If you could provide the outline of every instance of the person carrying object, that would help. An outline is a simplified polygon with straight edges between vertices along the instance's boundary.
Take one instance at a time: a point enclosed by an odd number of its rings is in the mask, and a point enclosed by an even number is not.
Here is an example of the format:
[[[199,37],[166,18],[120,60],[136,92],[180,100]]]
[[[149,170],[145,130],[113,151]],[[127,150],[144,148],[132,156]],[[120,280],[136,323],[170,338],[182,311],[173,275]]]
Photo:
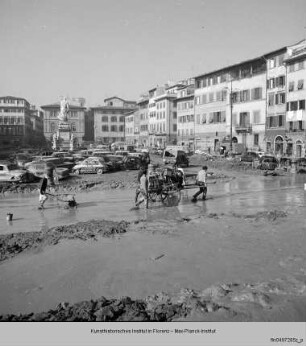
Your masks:
[[[139,186],[136,191],[135,200],[135,206],[137,206],[144,201],[148,200],[147,199],[148,180],[147,177],[147,171],[144,171],[140,179]],[[143,196],[142,197],[142,198],[138,200],[139,195]]]
[[[197,201],[197,197],[201,194],[202,194],[202,199],[204,200],[206,199],[207,189],[206,179],[207,177],[207,166],[203,166],[201,170],[198,173],[196,179],[196,183],[199,187],[199,191],[194,195],[193,196],[192,200],[193,202]]]
[[[40,188],[39,201],[39,209],[44,209],[44,204],[48,198],[46,192],[48,184],[48,179],[45,175],[44,178],[42,180]]]

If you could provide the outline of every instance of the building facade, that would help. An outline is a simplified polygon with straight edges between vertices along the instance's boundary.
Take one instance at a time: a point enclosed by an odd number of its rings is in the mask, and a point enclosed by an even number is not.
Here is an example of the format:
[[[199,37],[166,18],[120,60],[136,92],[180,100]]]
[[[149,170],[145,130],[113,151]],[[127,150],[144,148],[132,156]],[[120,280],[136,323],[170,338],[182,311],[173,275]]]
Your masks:
[[[139,146],[144,147],[148,147],[149,145],[149,109],[148,104],[149,106],[149,95],[147,94],[143,94],[145,95],[141,95],[141,97],[137,104],[139,108]]]
[[[283,154],[286,152],[284,146],[286,131],[286,74],[286,67],[284,61],[287,49],[283,48],[279,51],[267,56],[267,108],[266,131],[266,150],[269,152]]]
[[[126,115],[125,120],[125,142],[132,145],[139,146],[140,140],[139,142],[140,132],[140,113],[138,109]]]
[[[304,40],[288,48],[287,54],[285,59],[287,74],[287,94],[286,117],[286,136],[284,141],[284,149],[287,155],[297,157],[305,157],[306,133],[306,110],[305,106],[306,98],[306,40]]]
[[[125,119],[126,115],[132,111],[136,110],[137,106],[136,101],[127,101],[115,96],[104,100],[104,106],[91,107],[93,113],[94,121],[94,134],[95,142],[100,143],[106,144],[110,144],[117,141],[125,141]]]
[[[0,98],[0,148],[13,148],[30,144],[31,140],[31,135],[33,132],[33,126],[31,120],[31,107],[29,102],[25,99],[12,96],[5,96]]]
[[[177,115],[177,141],[178,145],[188,145],[192,150],[194,146],[195,123],[194,104],[194,84],[184,86],[178,90],[177,95],[176,103]]]

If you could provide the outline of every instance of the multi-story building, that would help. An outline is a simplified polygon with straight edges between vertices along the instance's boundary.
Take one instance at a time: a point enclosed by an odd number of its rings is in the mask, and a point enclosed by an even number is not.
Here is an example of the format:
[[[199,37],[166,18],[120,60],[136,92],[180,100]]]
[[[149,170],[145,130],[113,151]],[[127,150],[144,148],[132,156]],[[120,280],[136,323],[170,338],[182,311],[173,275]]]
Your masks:
[[[10,96],[0,97],[0,148],[11,148],[26,145],[30,143],[31,139],[31,135],[33,131],[33,126],[31,120],[31,110],[30,103],[26,99]]]
[[[83,139],[85,132],[85,107],[81,106],[76,103],[69,103],[68,122],[70,126],[71,131],[73,135],[74,141],[75,146],[79,146],[83,143]],[[55,103],[53,104],[41,106],[44,112],[44,134],[47,140],[52,142],[54,136],[58,131],[58,126],[60,121],[58,118],[60,111],[60,103]]]
[[[35,146],[44,146],[45,144],[44,128],[43,123],[44,125],[43,118],[43,112],[39,109],[37,109],[34,105],[30,105],[30,119],[32,126],[32,132],[30,136],[29,144]]]
[[[137,103],[137,104],[139,108],[139,146],[146,147],[150,146],[149,145],[149,110],[148,112],[149,106],[148,108],[149,102],[149,95],[145,94],[143,94],[140,99]]]
[[[211,151],[212,150],[218,150],[220,146],[220,142],[225,138],[227,125],[226,120],[226,112],[229,107],[227,104],[229,73],[227,70],[219,70],[214,72],[202,75],[195,78],[195,88],[194,95],[195,101],[194,105],[195,123],[195,149],[199,148]]]
[[[155,147],[160,147],[164,148],[166,145],[177,144],[177,112],[176,105],[177,93],[180,88],[184,86],[183,82],[179,82],[179,83],[172,85],[167,84],[161,87],[157,87],[149,91],[149,145]]]
[[[284,63],[284,60],[287,49],[285,47],[266,56],[267,62],[267,93],[266,102],[267,108],[266,131],[266,151],[283,154],[284,152],[284,148],[286,116],[286,67]]]
[[[138,109],[134,111],[131,111],[133,112],[127,114],[125,118],[125,142],[128,144],[132,144],[136,146],[139,146],[140,126],[140,113]]]
[[[286,147],[285,152],[286,150],[287,155],[291,155],[297,157],[305,157],[306,133],[306,110],[305,106],[306,96],[306,40],[302,41],[289,47],[287,53],[285,60],[287,71],[287,101],[286,124],[286,137],[284,143]]]
[[[177,95],[176,103],[177,113],[177,141],[179,145],[187,145],[193,149],[194,145],[195,124],[194,103],[194,84],[190,84],[182,87],[178,90]]]
[[[125,141],[125,119],[126,115],[137,108],[137,105],[135,101],[127,101],[115,96],[104,100],[104,106],[90,107],[94,115],[94,133],[95,141],[98,142],[108,144],[118,141]]]

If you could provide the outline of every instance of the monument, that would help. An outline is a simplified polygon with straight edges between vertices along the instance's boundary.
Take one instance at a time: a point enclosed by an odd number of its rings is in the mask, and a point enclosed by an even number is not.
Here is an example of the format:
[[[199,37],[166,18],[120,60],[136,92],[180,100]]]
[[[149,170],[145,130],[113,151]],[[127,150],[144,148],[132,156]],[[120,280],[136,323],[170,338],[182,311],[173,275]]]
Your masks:
[[[58,128],[57,132],[53,135],[53,149],[56,150],[74,150],[74,138],[71,127],[68,121],[69,108],[69,104],[66,97],[64,97],[60,102],[60,112],[57,118],[59,119]]]

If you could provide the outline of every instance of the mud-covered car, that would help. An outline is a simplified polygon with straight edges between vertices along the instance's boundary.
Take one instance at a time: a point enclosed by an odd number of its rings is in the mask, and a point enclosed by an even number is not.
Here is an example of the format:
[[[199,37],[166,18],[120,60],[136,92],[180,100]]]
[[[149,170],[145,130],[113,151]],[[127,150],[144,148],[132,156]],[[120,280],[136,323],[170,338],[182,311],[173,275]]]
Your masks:
[[[115,155],[107,155],[103,157],[105,158],[104,159],[109,166],[109,170],[112,171],[118,171],[122,169],[123,167],[123,161],[124,157],[123,156]]]
[[[103,158],[104,157],[89,157],[83,161],[73,167],[72,170],[73,173],[78,174],[91,173],[102,174],[108,171],[109,167]]]
[[[3,182],[23,182],[27,183],[30,182],[34,182],[36,178],[33,174],[24,169],[21,169],[15,164],[3,162],[1,163],[0,164],[0,181]]]
[[[272,156],[269,156],[265,155],[261,157],[259,161],[259,165],[257,167],[258,169],[267,170],[274,170],[276,169],[278,165],[278,161],[276,157]]]
[[[141,158],[136,156],[125,156],[123,160],[123,169],[128,170],[136,170],[140,169],[141,163]]]
[[[241,155],[240,160],[242,162],[254,162],[252,161],[257,160],[259,159],[259,155],[255,152],[249,151],[250,152],[246,152]]]

